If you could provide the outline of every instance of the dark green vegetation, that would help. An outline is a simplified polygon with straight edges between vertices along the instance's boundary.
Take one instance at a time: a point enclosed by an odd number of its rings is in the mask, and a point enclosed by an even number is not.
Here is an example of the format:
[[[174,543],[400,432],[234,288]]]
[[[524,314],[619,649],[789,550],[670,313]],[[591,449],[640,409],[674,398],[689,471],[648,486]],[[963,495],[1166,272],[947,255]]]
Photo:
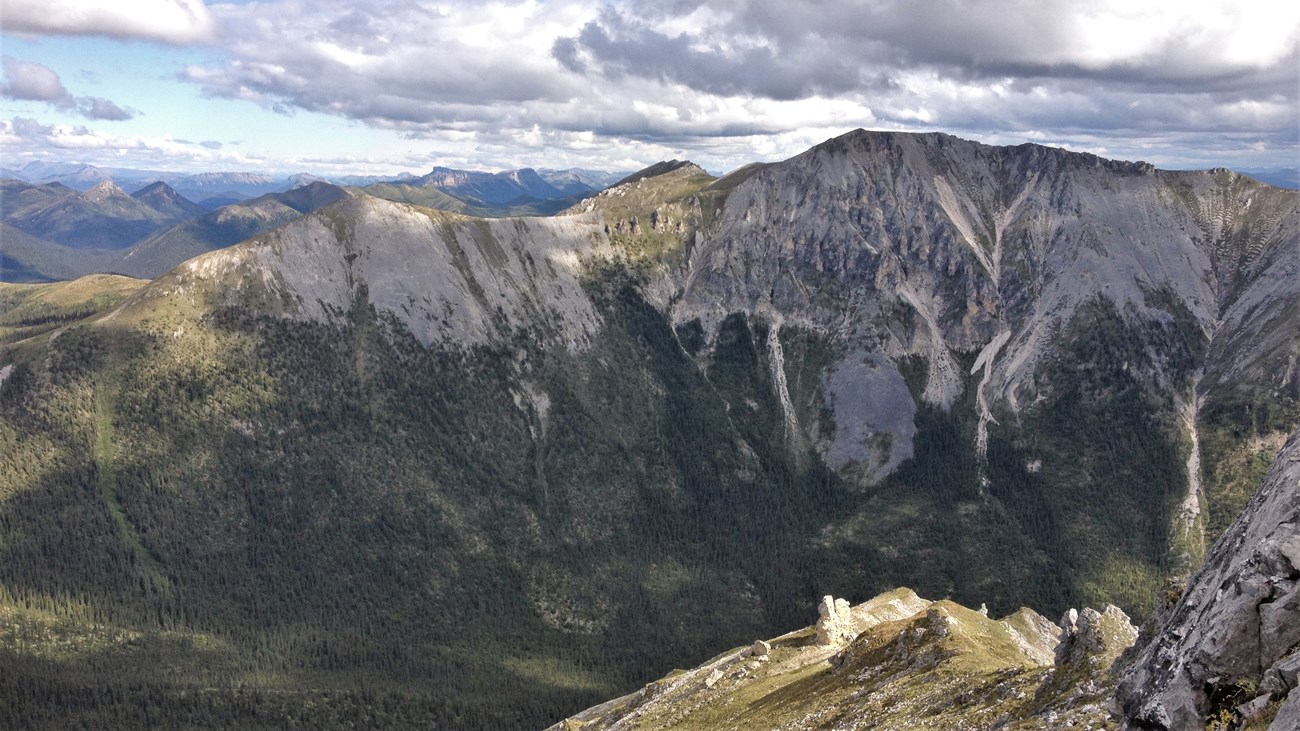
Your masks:
[[[610,326],[607,338],[582,356],[542,351],[521,333],[518,350],[437,351],[419,347],[360,299],[342,330],[220,310],[183,338],[102,324],[65,329],[49,346],[49,359],[19,363],[1,391],[0,580],[7,626],[32,642],[4,642],[7,712],[57,721],[49,703],[85,710],[87,719],[240,725],[262,719],[335,718],[392,701],[394,721],[453,719],[457,727],[533,727],[652,677],[668,665],[806,618],[816,591],[810,535],[843,494],[825,471],[800,472],[771,445],[771,398],[764,398],[765,420],[737,419],[675,338],[664,317],[643,301],[625,272],[612,269],[590,283]],[[746,324],[738,319],[734,344],[723,348],[712,371],[725,390],[760,395]]]

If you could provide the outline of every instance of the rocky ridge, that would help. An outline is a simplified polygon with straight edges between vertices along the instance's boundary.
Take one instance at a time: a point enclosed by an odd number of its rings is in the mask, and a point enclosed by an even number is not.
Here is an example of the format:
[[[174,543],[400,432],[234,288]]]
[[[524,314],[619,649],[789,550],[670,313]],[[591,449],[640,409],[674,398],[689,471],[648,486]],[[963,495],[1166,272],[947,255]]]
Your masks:
[[[887,593],[855,607],[827,595],[821,600],[817,625],[725,653],[694,669],[677,672],[635,693],[577,714],[550,728],[554,731],[610,729],[998,728],[1017,729],[1263,729],[1289,731],[1300,721],[1300,433],[1293,433],[1246,509],[1211,550],[1207,560],[1176,604],[1154,614],[1140,634],[1120,608],[1068,610],[1056,626],[1028,608],[997,621],[948,601],[930,602],[906,588]]]
[[[1108,724],[1105,701],[1112,686],[1107,671],[1116,656],[1133,642],[1137,631],[1117,607],[1068,613],[1066,626],[1056,625],[1026,607],[999,620],[949,601],[929,602],[904,587],[855,606],[827,595],[819,606],[821,617],[816,625],[727,652],[694,669],[675,672],[635,693],[585,711],[552,726],[551,731],[585,731],[625,729],[744,729],[1103,728]]]

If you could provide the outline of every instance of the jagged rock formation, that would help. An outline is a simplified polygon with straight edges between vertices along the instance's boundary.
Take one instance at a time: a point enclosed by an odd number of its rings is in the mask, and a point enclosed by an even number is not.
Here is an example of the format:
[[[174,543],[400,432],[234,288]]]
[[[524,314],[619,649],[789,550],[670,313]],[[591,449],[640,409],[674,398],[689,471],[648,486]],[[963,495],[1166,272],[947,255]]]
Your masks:
[[[998,621],[949,601],[929,602],[908,589],[898,589],[851,608],[844,601],[826,597],[818,609],[823,614],[817,625],[721,655],[692,670],[675,673],[634,694],[595,707],[552,726],[552,731],[595,731],[599,729],[744,729],[1101,728],[1108,725],[1103,703],[1110,689],[1107,672],[1112,660],[1132,642],[1137,632],[1118,608],[1084,609],[1078,626],[1063,629],[1025,608]],[[828,618],[841,632],[825,637]]]
[[[841,645],[856,634],[848,601],[826,595],[818,605],[819,618],[816,624],[816,644],[821,645]]]
[[[1300,668],[1300,430],[1292,435],[1248,506],[1216,544],[1163,625],[1142,643],[1121,683],[1119,695],[1128,729],[1199,729],[1214,724],[1256,722],[1276,713],[1271,728],[1280,731],[1297,728],[1300,706],[1296,669]]]

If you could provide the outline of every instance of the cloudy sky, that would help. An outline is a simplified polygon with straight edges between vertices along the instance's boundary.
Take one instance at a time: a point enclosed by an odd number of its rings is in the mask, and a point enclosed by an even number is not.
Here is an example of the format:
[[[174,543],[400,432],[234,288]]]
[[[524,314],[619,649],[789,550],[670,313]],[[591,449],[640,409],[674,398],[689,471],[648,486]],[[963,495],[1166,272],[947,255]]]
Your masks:
[[[0,17],[0,163],[11,168],[35,159],[158,169],[387,174],[441,165],[486,169],[522,167],[631,169],[666,158],[689,158],[718,173],[753,160],[779,160],[850,129],[939,130],[993,144],[1044,143],[1172,168],[1205,167],[1271,168],[1300,166],[1300,4],[1292,0],[721,0],[495,1],[463,0],[265,0],[249,2],[178,0],[4,0]]]

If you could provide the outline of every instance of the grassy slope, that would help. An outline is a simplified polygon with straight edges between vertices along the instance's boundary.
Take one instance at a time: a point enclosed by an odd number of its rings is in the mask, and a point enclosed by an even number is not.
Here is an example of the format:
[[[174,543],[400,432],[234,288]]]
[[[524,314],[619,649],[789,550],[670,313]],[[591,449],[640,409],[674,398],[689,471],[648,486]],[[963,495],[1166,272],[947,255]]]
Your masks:
[[[87,318],[116,306],[128,296],[147,283],[143,280],[114,275],[95,274],[70,281],[44,285],[0,283],[0,344],[17,342]]]

